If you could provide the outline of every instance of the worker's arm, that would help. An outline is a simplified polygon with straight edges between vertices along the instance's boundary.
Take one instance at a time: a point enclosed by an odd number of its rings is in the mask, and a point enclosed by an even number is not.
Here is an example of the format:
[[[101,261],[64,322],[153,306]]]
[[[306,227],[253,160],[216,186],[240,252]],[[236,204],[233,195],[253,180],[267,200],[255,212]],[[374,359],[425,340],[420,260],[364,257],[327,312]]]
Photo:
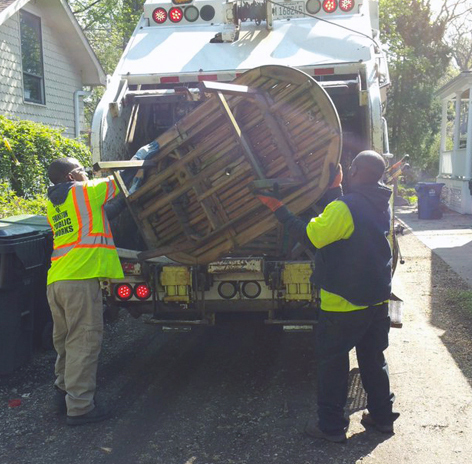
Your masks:
[[[307,230],[313,230],[313,219],[309,222],[298,217],[292,214],[284,204],[278,199],[278,192],[272,193],[256,194],[257,198],[266,206],[273,211],[277,219],[284,224],[288,233],[303,245],[309,248],[317,246],[312,239]],[[342,196],[342,189],[341,184],[343,175],[341,166],[330,165],[330,174],[329,187],[321,199],[316,204],[320,209],[324,210],[326,206],[336,199]],[[321,221],[322,225],[326,221]]]
[[[354,230],[354,224],[351,213],[347,205],[342,201],[332,201],[325,209],[322,214],[311,220],[306,227],[306,234],[313,245],[317,248],[321,248],[334,242],[349,238],[352,234]]]
[[[121,171],[121,177],[131,194],[137,189],[138,185],[142,178],[135,175],[139,172],[139,168],[134,168]],[[159,151],[160,147],[158,141],[154,141],[140,148],[130,160],[146,160]]]
[[[126,207],[126,202],[124,196],[120,193],[117,197],[107,202],[104,206],[105,213],[109,221],[110,221],[117,217]]]
[[[332,201],[325,209],[322,214],[312,219],[308,222],[294,215],[283,205],[274,212],[278,220],[284,224],[286,229],[290,235],[294,237],[302,244],[308,246],[313,246],[317,248],[321,248],[336,241],[349,238],[353,231],[354,227],[352,216],[349,209],[345,203],[341,201]]]
[[[105,213],[110,221],[117,217],[126,207],[126,202],[122,192],[116,197],[107,198],[104,207]],[[139,170],[138,168],[134,169],[130,169],[121,171],[121,176],[130,193],[136,190],[142,177],[137,178],[136,175]],[[159,151],[159,145],[155,140],[149,144],[140,148],[131,159],[134,160],[144,160],[151,156]],[[118,189],[117,185],[113,179],[113,184],[116,190]]]

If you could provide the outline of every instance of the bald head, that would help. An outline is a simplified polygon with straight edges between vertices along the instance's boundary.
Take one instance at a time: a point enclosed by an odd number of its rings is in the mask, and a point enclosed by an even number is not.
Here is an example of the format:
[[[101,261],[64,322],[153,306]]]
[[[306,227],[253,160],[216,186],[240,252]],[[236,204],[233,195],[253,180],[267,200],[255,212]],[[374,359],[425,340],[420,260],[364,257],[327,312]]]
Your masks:
[[[384,173],[386,165],[382,156],[372,150],[367,150],[359,153],[354,159],[351,165],[351,168],[349,172],[350,181],[355,184],[359,185],[364,184],[376,184],[382,177]]]
[[[68,174],[73,170],[81,166],[78,160],[74,158],[58,158],[49,165],[48,172],[48,176],[51,181],[54,185],[65,182],[69,181]]]

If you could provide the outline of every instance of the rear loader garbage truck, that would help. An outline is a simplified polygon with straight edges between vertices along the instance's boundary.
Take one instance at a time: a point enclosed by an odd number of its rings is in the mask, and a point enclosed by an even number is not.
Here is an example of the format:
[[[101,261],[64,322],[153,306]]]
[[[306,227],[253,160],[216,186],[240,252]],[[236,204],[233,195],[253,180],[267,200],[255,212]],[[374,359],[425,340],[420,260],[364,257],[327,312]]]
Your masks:
[[[106,173],[113,172],[127,201],[128,210],[113,226],[126,279],[102,282],[109,307],[127,308],[133,315],[152,314],[151,321],[169,328],[218,323],[219,313],[240,314],[259,313],[267,324],[278,324],[293,330],[310,328],[316,321],[318,291],[310,282],[314,253],[294,241],[252,194],[255,189],[278,188],[283,200],[294,213],[311,217],[317,214],[313,206],[329,186],[330,165],[342,164],[346,170],[356,153],[369,148],[388,156],[387,130],[383,115],[389,78],[385,57],[379,45],[378,2],[373,0],[241,1],[207,0],[147,0],[144,11],[95,112],[92,127],[92,150],[96,169]],[[139,186],[130,192],[120,176],[124,169],[140,167],[142,176]],[[143,161],[129,160],[139,148],[154,141],[160,149]]]

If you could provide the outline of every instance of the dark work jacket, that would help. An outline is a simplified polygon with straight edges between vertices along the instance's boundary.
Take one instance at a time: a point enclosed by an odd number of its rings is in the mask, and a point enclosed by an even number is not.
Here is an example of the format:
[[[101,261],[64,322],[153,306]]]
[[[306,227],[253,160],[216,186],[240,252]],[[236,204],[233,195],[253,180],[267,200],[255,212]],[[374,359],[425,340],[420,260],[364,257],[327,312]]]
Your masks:
[[[390,230],[390,214],[389,199],[392,192],[387,187],[377,184],[352,188],[348,194],[338,199],[347,205],[353,218],[354,230],[349,239],[337,241],[317,250],[315,258],[315,267],[312,280],[318,287],[342,297],[354,305],[368,306],[382,302],[389,299],[391,290],[391,271],[392,257],[390,245],[387,237]],[[291,213],[284,207],[276,211],[276,215],[280,222],[284,223],[287,230],[301,242],[305,244],[310,243],[306,231],[307,223]]]
[[[347,239],[334,242],[318,250],[315,259],[315,269],[312,277],[315,285],[329,292],[339,295],[354,305],[365,306],[375,305],[389,299],[391,290],[392,254],[388,236],[390,231],[391,219],[389,200],[391,192],[387,187],[377,184],[351,188],[350,193],[340,198],[348,207],[353,218],[354,230],[351,236]]]

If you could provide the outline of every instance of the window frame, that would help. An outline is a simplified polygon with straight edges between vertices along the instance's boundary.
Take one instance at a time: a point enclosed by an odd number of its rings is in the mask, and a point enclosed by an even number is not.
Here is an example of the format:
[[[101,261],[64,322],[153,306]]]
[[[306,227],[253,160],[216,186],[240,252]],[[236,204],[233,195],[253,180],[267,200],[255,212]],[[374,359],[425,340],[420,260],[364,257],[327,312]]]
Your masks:
[[[43,39],[42,28],[42,22],[41,17],[22,9],[19,11],[20,47],[22,71],[22,81],[23,97],[24,103],[45,106],[46,104],[45,84],[44,67]],[[39,40],[41,76],[40,75],[25,71],[25,67],[23,59],[23,40],[22,17],[26,17],[37,23],[37,28]],[[25,77],[31,78],[39,80],[40,99],[28,98],[26,96],[26,81]]]

